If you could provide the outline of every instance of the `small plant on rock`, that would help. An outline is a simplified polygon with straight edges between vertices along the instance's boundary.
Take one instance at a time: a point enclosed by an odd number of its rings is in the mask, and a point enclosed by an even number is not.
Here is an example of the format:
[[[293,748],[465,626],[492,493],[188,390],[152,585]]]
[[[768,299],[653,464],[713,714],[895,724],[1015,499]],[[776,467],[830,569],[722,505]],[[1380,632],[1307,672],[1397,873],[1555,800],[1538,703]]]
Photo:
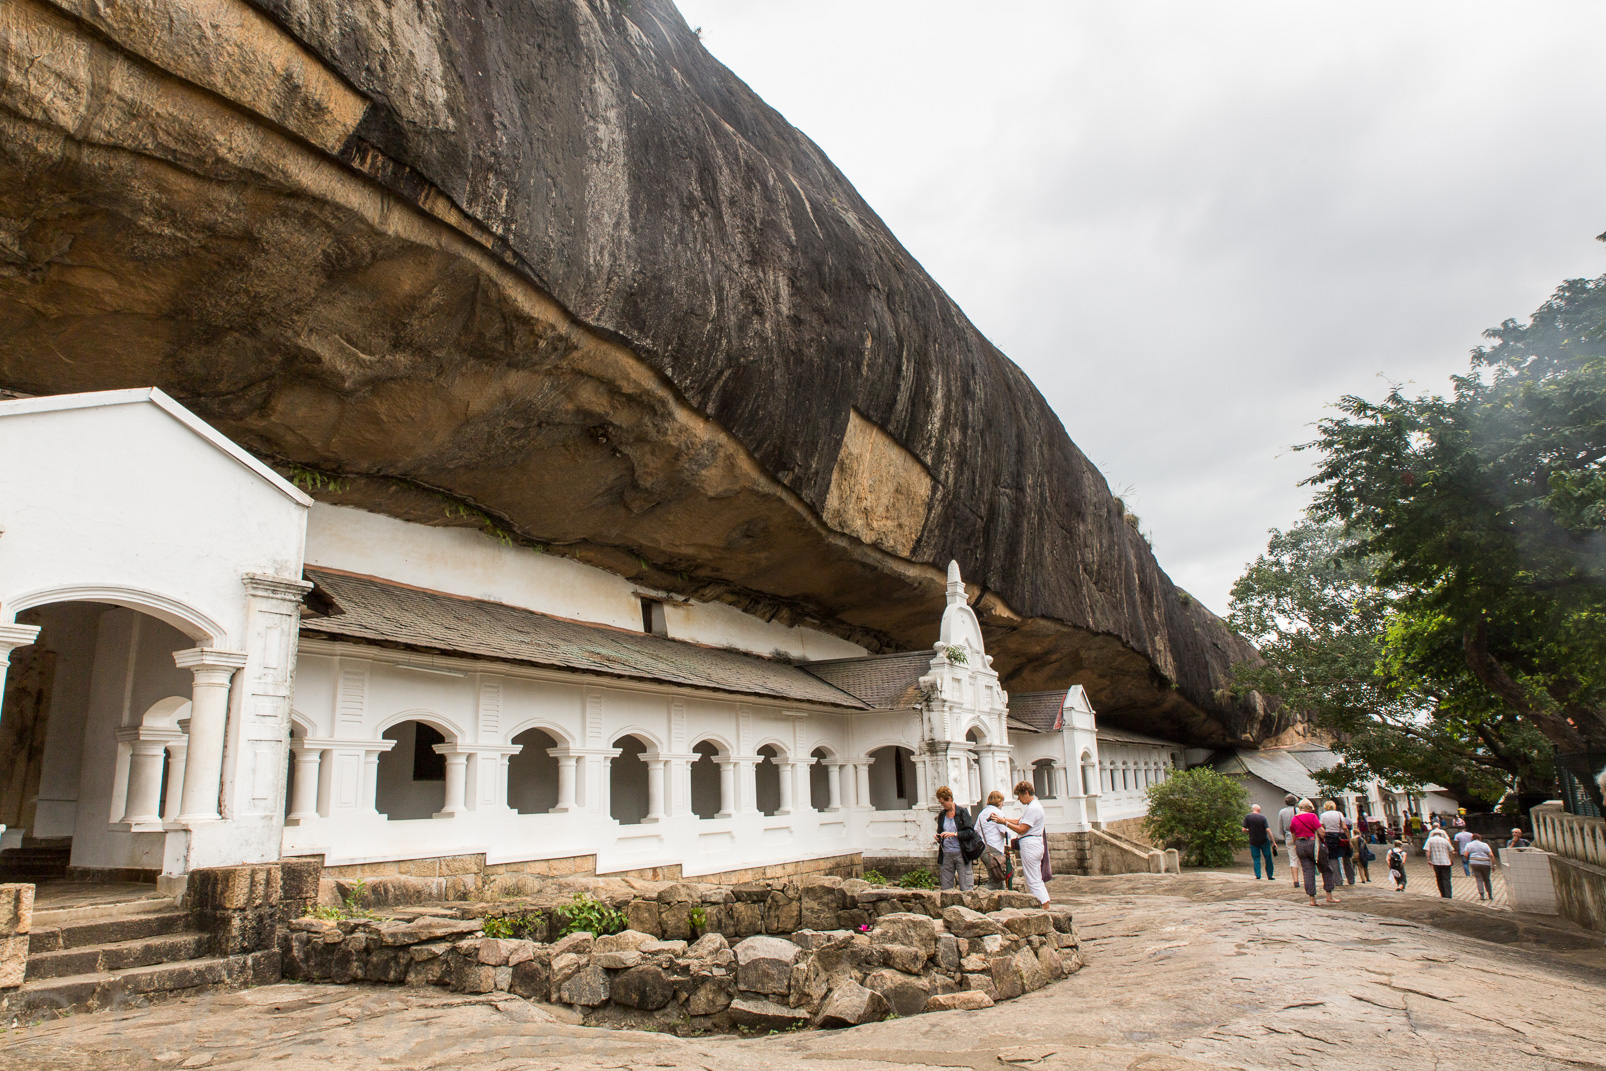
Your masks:
[[[706,932],[707,918],[705,909],[699,905],[688,910],[688,922],[694,934],[700,937]]]
[[[863,880],[875,885],[884,885],[888,884],[886,877],[877,869],[871,869],[864,872]]]
[[[482,931],[486,937],[508,939],[533,940],[543,940],[545,935],[546,921],[544,913],[538,910],[527,912],[486,916],[482,923]]]
[[[927,867],[917,867],[905,873],[898,883],[902,888],[917,889],[935,889],[938,885],[937,879]]]
[[[626,928],[627,920],[624,913],[583,892],[576,892],[570,903],[561,909],[566,920],[560,934],[566,936],[573,933],[584,932],[599,936],[609,935],[620,932]]]
[[[363,906],[363,901],[366,895],[366,881],[359,879],[350,886],[347,894],[339,906],[315,905],[309,913],[311,917],[326,921],[335,921],[375,917],[372,912]]]

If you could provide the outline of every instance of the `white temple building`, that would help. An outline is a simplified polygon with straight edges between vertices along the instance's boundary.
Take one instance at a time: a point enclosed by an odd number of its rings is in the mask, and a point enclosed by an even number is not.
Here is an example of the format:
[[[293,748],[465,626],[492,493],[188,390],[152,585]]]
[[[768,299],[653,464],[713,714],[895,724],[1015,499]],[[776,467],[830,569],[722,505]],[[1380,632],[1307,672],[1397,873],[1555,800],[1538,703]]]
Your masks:
[[[1181,745],[1098,728],[1083,688],[1010,697],[1000,685],[956,563],[948,567],[947,602],[931,650],[879,655],[823,631],[777,625],[722,604],[693,602],[556,554],[502,543],[476,530],[427,526],[313,500],[157,389],[0,401],[0,679],[6,683],[0,752],[0,845],[69,841],[74,871],[180,884],[191,869],[314,855],[333,868],[482,855],[486,867],[591,857],[596,874],[676,868],[688,878],[786,864],[927,853],[935,788],[946,783],[965,804],[1026,778],[1038,786],[1053,833],[1086,830],[1141,816],[1144,789],[1182,763]]]

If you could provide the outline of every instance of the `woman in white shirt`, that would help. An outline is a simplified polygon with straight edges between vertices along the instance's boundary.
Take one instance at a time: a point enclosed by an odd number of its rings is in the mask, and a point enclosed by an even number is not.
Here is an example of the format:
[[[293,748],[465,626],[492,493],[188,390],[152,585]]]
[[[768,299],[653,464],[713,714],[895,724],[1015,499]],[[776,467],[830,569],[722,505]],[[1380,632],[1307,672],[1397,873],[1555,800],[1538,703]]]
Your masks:
[[[1042,865],[1047,846],[1044,833],[1045,817],[1041,804],[1036,801],[1033,786],[1029,781],[1022,781],[1015,786],[1015,796],[1024,808],[1019,821],[1009,819],[1001,814],[995,814],[989,818],[989,824],[1002,824],[1019,835],[1018,848],[1027,892],[1036,897],[1045,908],[1049,905],[1050,898],[1042,877]]]
[[[1008,834],[1002,825],[991,820],[992,815],[1002,815],[999,805],[1004,801],[1004,795],[995,789],[988,795],[986,804],[978,814],[975,826],[984,839],[983,857],[988,875],[987,887],[991,889],[1003,889],[1007,886],[1003,876],[1008,870],[1007,848]]]

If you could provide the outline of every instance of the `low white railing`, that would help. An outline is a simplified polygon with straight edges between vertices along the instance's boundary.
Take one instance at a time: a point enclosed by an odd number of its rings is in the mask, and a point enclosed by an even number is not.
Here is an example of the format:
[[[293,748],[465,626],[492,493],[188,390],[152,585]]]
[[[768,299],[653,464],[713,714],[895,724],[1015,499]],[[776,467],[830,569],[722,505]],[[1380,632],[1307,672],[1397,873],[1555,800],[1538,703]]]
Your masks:
[[[1559,803],[1547,803],[1534,808],[1532,812],[1536,846],[1565,858],[1606,868],[1606,820],[1579,816],[1566,813]]]

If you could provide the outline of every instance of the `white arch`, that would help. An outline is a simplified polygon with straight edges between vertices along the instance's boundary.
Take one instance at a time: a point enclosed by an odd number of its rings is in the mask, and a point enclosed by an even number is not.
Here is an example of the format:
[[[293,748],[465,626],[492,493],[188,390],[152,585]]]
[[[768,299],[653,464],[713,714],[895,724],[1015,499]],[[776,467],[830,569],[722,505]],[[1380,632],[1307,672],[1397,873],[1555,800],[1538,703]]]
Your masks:
[[[839,749],[828,743],[820,741],[809,747],[806,752],[811,762],[822,761],[815,758],[813,752],[818,751],[824,751],[826,756],[823,761],[829,762],[840,761],[841,753]]]
[[[612,732],[609,747],[616,747],[619,740],[626,736],[634,736],[647,746],[645,753],[655,757],[665,750],[660,740],[656,735],[641,727],[628,727]]]
[[[228,631],[213,618],[182,601],[160,593],[117,584],[81,584],[34,590],[0,600],[0,624],[14,622],[16,614],[35,607],[60,602],[99,602],[133,609],[161,620],[198,642],[199,646],[228,648]]]
[[[159,700],[146,710],[139,723],[144,728],[177,728],[177,723],[188,717],[191,701],[188,697],[172,696]]]
[[[762,748],[767,746],[775,748],[778,760],[790,761],[792,748],[778,737],[766,737],[757,742],[754,748],[754,754],[758,755]]]
[[[290,713],[291,731],[292,736],[299,727],[302,737],[317,736],[315,721],[293,708]]]
[[[718,754],[722,757],[730,757],[735,754],[734,749],[724,738],[714,733],[705,733],[698,736],[688,747],[688,752],[694,751],[698,744],[711,743],[716,747]]]
[[[381,738],[388,729],[409,721],[416,721],[429,725],[442,733],[453,743],[464,743],[464,733],[449,720],[431,710],[423,709],[411,709],[391,716],[379,723],[374,732],[375,739]]]
[[[961,740],[968,740],[969,733],[973,731],[977,733],[978,738],[974,743],[983,744],[990,742],[990,734],[980,718],[972,720],[961,735]]]
[[[509,746],[514,738],[531,729],[539,729],[552,737],[559,747],[574,747],[576,742],[573,736],[554,722],[543,718],[532,718],[517,724],[509,731],[505,733],[504,739]]]

